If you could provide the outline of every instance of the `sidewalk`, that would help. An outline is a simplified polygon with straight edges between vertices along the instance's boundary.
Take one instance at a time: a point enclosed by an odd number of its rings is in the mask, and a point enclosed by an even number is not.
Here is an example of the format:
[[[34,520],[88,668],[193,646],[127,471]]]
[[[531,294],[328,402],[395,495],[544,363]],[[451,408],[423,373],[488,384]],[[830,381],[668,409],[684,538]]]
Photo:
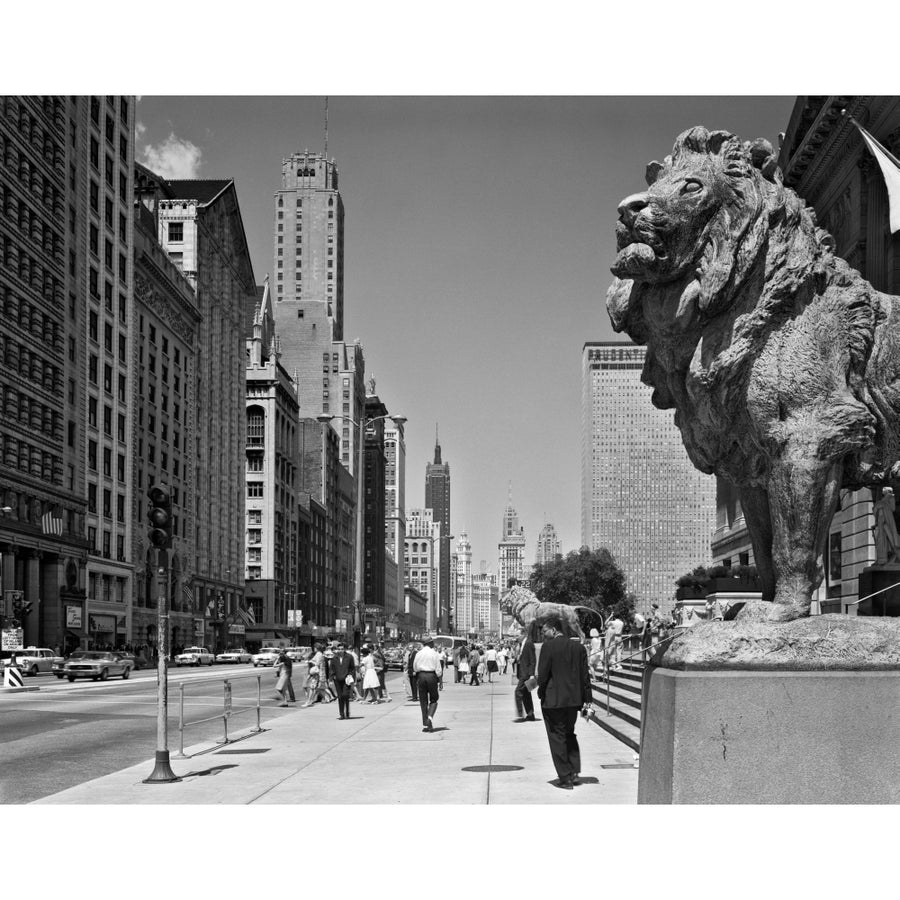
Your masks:
[[[221,747],[205,744],[185,749],[193,758],[172,760],[172,770],[184,780],[170,784],[143,785],[153,769],[152,760],[43,798],[37,804],[413,804],[636,804],[638,773],[630,750],[594,724],[580,719],[576,728],[582,755],[583,784],[570,791],[557,788],[543,723],[516,723],[511,675],[497,675],[494,683],[476,687],[452,683],[453,669],[448,669],[432,733],[422,733],[420,705],[406,701],[400,677],[388,677],[393,702],[374,705],[351,702],[351,720],[338,721],[337,703],[292,709],[290,714],[263,724],[266,730]],[[505,770],[465,771],[471,767],[511,767]]]

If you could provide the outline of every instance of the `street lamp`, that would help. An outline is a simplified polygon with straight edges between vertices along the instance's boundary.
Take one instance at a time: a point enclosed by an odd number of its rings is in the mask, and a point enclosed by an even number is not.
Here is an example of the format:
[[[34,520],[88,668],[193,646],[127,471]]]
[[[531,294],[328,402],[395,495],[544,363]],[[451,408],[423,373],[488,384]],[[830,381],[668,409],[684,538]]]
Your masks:
[[[365,417],[359,422],[348,416],[323,413],[317,416],[317,420],[324,424],[330,424],[335,418],[351,422],[353,426],[359,429],[357,476],[357,515],[356,530],[357,534],[356,565],[353,607],[354,605],[354,644],[356,647],[361,628],[363,603],[364,531],[364,431],[367,426],[383,419],[390,419],[399,427],[408,420],[405,416],[395,415],[383,415],[371,418]]]

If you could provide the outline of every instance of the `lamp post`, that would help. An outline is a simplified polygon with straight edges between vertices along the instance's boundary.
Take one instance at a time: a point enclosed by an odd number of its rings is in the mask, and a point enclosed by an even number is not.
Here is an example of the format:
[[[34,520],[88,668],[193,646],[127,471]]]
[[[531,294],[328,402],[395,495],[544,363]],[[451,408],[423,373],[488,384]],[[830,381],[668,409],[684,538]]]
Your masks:
[[[358,648],[364,601],[363,579],[364,557],[364,453],[365,427],[382,419],[391,419],[398,427],[407,421],[407,417],[396,415],[385,415],[369,418],[365,416],[358,422],[351,417],[334,414],[322,413],[316,418],[324,424],[330,424],[335,418],[351,422],[353,426],[359,428],[357,474],[357,510],[356,535],[357,541],[353,608],[354,606],[354,647]]]

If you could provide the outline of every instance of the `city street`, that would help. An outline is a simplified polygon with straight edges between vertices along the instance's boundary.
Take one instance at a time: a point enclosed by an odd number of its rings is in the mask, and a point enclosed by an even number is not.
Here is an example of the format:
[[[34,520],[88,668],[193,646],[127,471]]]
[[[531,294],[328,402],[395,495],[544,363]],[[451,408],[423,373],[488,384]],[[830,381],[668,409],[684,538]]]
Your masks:
[[[17,693],[0,692],[0,804],[23,804],[151,758],[156,749],[157,721],[157,681],[155,668],[133,672],[129,680],[113,679],[104,683],[81,680],[70,683],[47,673],[25,679],[25,686],[40,690]],[[222,665],[212,667],[168,669],[169,701],[168,742],[171,753],[178,751],[179,684],[185,686],[185,720],[190,721],[222,714],[224,703],[224,679],[231,678],[233,710],[256,707],[258,673],[261,677],[262,724],[290,712],[277,706],[272,668],[254,668],[250,665]],[[222,718],[185,730],[185,746],[222,738]],[[233,732],[256,725],[256,713],[249,712],[232,717],[229,727]],[[295,690],[302,703],[302,693],[295,678]]]

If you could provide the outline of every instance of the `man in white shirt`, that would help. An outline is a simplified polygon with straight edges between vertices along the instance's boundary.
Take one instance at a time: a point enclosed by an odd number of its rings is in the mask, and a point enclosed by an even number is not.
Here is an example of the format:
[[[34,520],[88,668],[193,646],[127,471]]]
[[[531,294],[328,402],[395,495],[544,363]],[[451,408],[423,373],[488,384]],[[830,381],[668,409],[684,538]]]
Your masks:
[[[426,636],[421,639],[423,646],[414,657],[413,668],[417,678],[417,692],[422,712],[423,732],[433,732],[433,719],[437,708],[439,696],[439,681],[441,670],[441,660],[440,655],[434,648],[433,638]]]

